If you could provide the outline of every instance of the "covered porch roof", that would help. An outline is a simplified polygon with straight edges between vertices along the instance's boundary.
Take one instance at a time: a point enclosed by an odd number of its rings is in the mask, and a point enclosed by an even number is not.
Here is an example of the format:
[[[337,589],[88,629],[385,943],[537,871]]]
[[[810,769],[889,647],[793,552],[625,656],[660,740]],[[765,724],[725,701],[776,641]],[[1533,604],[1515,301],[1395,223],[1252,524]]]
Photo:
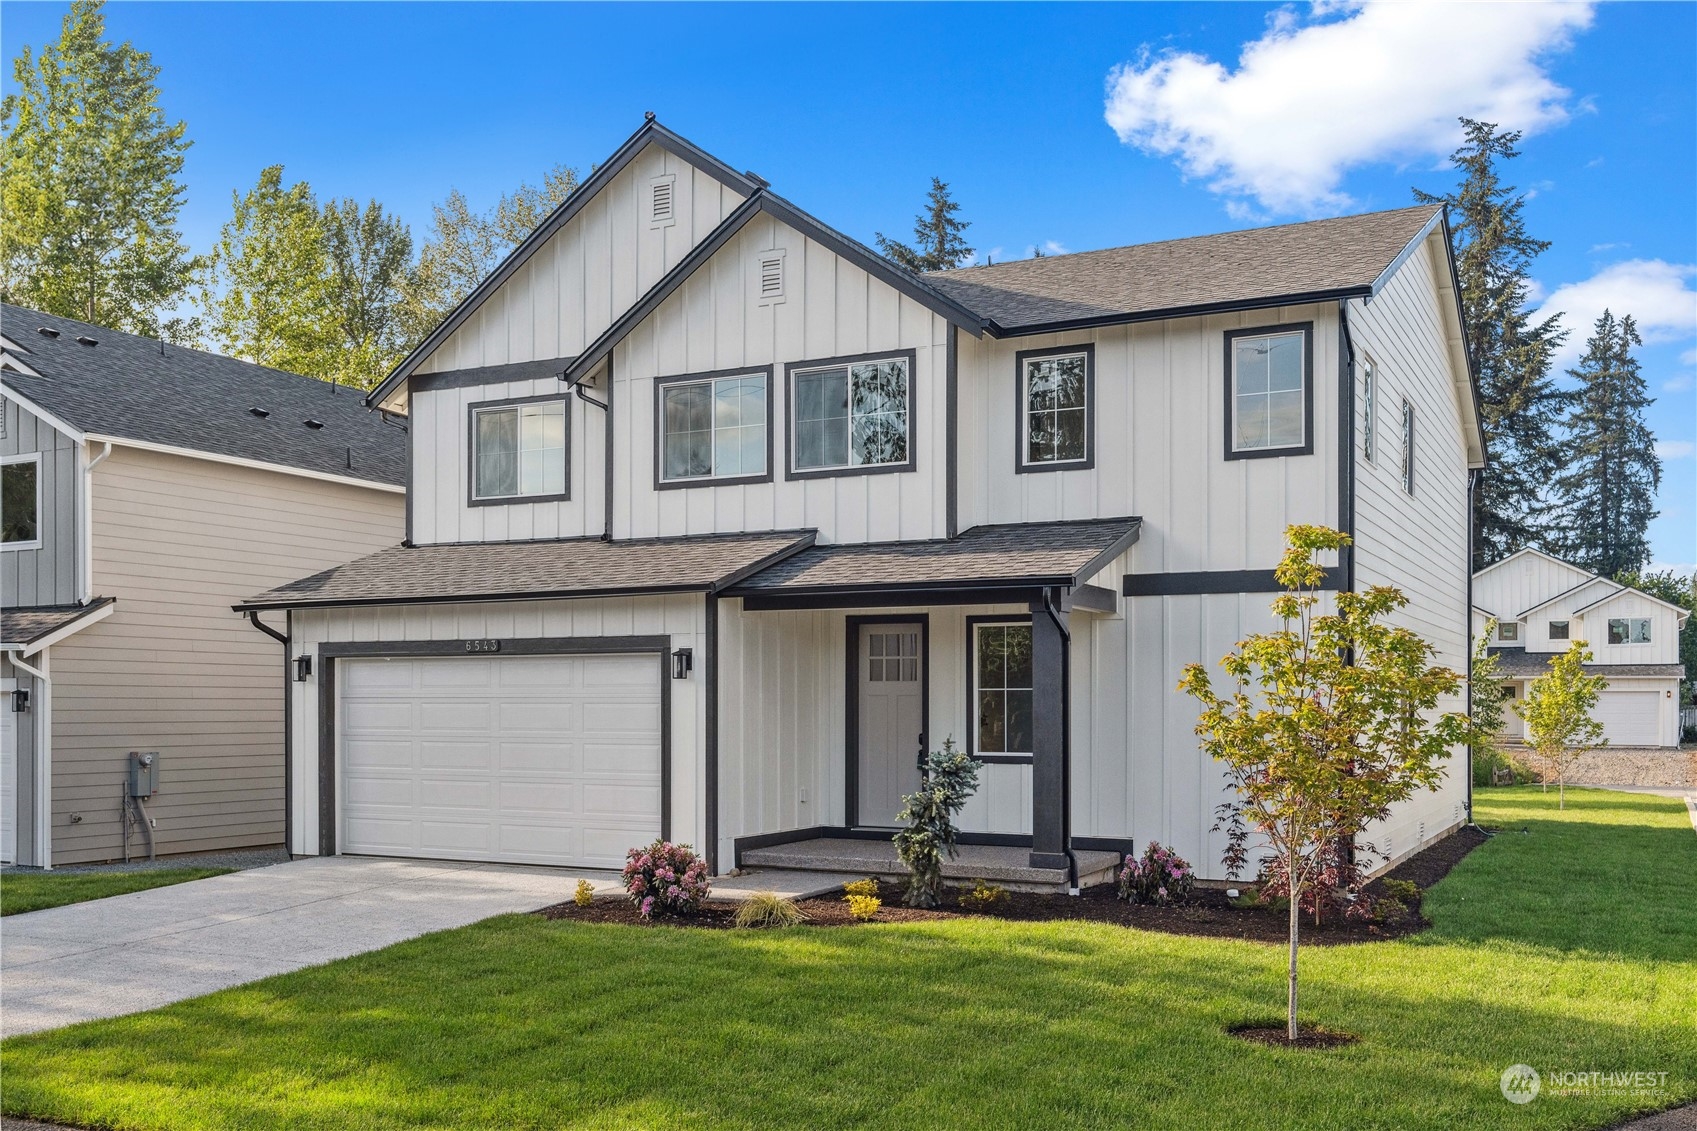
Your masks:
[[[36,654],[52,644],[89,626],[110,615],[115,608],[115,597],[101,597],[83,605],[8,608],[0,612],[0,651],[14,651],[25,657]]]
[[[870,544],[816,545],[795,553],[723,590],[723,596],[741,597],[749,610],[938,603],[1028,601],[1033,592],[1057,588],[1079,591],[1088,608],[1087,582],[1138,540],[1142,518],[1126,518],[973,526],[952,539]],[[1102,590],[1111,602],[1112,590]]]

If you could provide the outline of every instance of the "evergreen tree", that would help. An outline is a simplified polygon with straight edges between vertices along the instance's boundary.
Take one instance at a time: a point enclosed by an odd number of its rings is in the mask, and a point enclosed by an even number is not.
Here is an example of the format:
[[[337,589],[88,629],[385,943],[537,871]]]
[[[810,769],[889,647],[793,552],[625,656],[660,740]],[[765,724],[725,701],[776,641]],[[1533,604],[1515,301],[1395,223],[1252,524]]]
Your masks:
[[[452,190],[444,202],[434,205],[431,232],[420,248],[418,261],[406,277],[399,314],[401,335],[408,349],[426,337],[498,264],[576,189],[581,180],[576,169],[561,165],[548,171],[538,186],[525,183],[486,212],[475,212],[461,191]]]
[[[311,376],[330,378],[338,371],[340,346],[334,314],[332,277],[323,217],[307,182],[284,186],[281,164],[264,168],[255,187],[244,194],[233,194],[234,215],[223,227],[212,261],[212,278],[203,296],[210,338],[219,351],[256,363]]]
[[[879,250],[887,258],[910,271],[921,272],[952,269],[964,265],[972,256],[975,250],[966,244],[962,233],[971,224],[956,217],[960,205],[950,197],[949,186],[933,176],[925,210],[915,218],[915,245],[911,247],[877,233],[876,240]]]
[[[1500,165],[1518,155],[1519,131],[1498,131],[1494,124],[1462,118],[1465,140],[1450,159],[1464,177],[1455,194],[1436,196],[1415,190],[1416,201],[1449,205],[1469,352],[1477,368],[1481,415],[1490,464],[1475,495],[1474,569],[1480,569],[1523,547],[1547,544],[1553,503],[1546,490],[1562,460],[1553,432],[1564,402],[1550,375],[1553,355],[1566,336],[1555,315],[1534,324],[1529,309],[1530,263],[1550,245],[1527,234],[1523,213],[1525,198],[1501,180]]]
[[[400,313],[403,285],[411,263],[413,243],[410,230],[402,220],[386,214],[380,204],[371,200],[362,209],[354,199],[327,202],[321,211],[329,280],[330,315],[340,349],[333,380],[367,389],[379,382],[405,352]]]
[[[159,104],[158,67],[128,42],[115,46],[106,40],[100,0],[74,0],[58,39],[34,56],[26,46],[13,64],[17,90],[0,104],[0,292],[5,300],[129,332],[181,340],[194,334],[192,322],[165,316],[186,293],[201,263],[188,252],[176,225],[185,190],[178,179],[189,143],[184,122],[168,123]]]
[[[1660,480],[1660,463],[1654,452],[1654,438],[1644,419],[1644,409],[1652,403],[1632,349],[1642,343],[1631,315],[1618,320],[1606,309],[1597,321],[1578,367],[1568,371],[1580,384],[1566,422],[1573,456],[1554,486],[1563,503],[1563,556],[1579,567],[1607,576],[1639,569],[1651,558],[1647,527],[1656,514],[1654,496]]]

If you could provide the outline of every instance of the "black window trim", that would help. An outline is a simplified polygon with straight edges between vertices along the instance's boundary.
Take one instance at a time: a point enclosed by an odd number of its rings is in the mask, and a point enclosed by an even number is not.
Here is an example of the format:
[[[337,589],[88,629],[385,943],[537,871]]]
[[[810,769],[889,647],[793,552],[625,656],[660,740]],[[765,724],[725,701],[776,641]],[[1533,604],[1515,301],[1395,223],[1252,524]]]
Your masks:
[[[1549,620],[1547,635],[1550,640],[1569,640],[1571,635],[1571,619]],[[1558,637],[1555,633],[1557,625],[1561,626],[1562,635]]]
[[[1094,375],[1095,363],[1095,342],[1020,351],[1015,352],[1015,473],[1020,474],[1094,469],[1095,436],[1097,412]],[[1029,405],[1026,387],[1026,364],[1028,360],[1081,354],[1085,360],[1085,453],[1082,459],[1059,461],[1031,461],[1027,459],[1027,421]]]
[[[1223,331],[1225,421],[1224,425],[1225,459],[1234,460],[1310,455],[1314,453],[1314,322],[1310,320]],[[1298,446],[1235,450],[1235,369],[1234,344],[1237,338],[1273,335],[1300,331],[1303,335],[1303,398],[1304,442]]]
[[[498,399],[467,404],[467,463],[466,498],[468,507],[507,506],[566,501],[571,498],[572,414],[569,395],[557,393],[535,396]],[[560,402],[563,406],[563,431],[564,491],[543,495],[521,495],[481,498],[476,495],[477,458],[476,435],[476,422],[479,411],[542,402]]]
[[[766,364],[654,377],[654,409],[652,440],[654,452],[653,481],[655,490],[673,490],[771,483],[774,478],[774,415],[776,398],[773,383],[775,368],[772,364]],[[766,383],[766,471],[756,475],[718,476],[711,475],[671,479],[664,478],[664,393],[669,386],[712,382],[723,378],[761,376]]]
[[[1606,617],[1605,630],[1605,638],[1609,647],[1627,647],[1654,643],[1653,617],[1647,616]],[[1640,641],[1631,640],[1633,622],[1641,621],[1645,623],[1647,639]],[[1625,639],[1618,642],[1607,638],[1613,630],[1613,625],[1618,622],[1625,625]]]
[[[43,516],[45,496],[43,469],[45,461],[42,452],[18,453],[0,458],[0,469],[33,464],[35,471],[34,523],[35,533],[34,539],[0,542],[0,549],[16,552],[38,550],[44,547]]]
[[[785,364],[784,400],[785,416],[785,460],[784,477],[785,481],[910,472],[917,469],[917,349],[884,350],[819,359],[809,359]],[[796,375],[802,372],[897,358],[905,359],[908,373],[907,460],[897,463],[797,470],[794,465],[795,454],[794,421]]]
[[[977,629],[984,625],[1032,625],[1031,613],[1008,613],[969,616],[965,618],[966,640],[965,658],[966,662],[966,747],[968,755],[980,763],[995,765],[1034,765],[1034,754],[980,754],[976,748],[978,724],[977,711],[977,660],[976,639]]]

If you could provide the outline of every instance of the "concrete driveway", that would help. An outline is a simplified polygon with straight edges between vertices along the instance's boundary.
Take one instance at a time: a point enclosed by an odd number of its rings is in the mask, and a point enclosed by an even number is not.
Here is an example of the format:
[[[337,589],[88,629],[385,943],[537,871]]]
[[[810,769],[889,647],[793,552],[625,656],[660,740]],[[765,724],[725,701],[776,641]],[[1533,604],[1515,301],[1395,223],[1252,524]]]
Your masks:
[[[380,948],[433,931],[462,926],[497,914],[530,911],[571,898],[579,879],[589,879],[601,892],[617,889],[616,874],[515,866],[324,856],[0,919],[0,1037],[146,1010],[235,985]]]

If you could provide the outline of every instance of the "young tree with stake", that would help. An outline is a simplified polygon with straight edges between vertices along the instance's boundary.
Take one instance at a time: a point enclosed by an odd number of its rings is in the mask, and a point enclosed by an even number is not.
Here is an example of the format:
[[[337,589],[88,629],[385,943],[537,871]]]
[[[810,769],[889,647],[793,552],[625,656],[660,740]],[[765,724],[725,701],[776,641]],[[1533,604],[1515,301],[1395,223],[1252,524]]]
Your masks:
[[[1532,682],[1524,699],[1514,707],[1526,724],[1529,738],[1540,759],[1558,777],[1559,809],[1565,809],[1565,779],[1579,755],[1587,750],[1606,745],[1602,725],[1591,717],[1601,691],[1608,685],[1604,676],[1586,674],[1582,666],[1593,658],[1584,641],[1573,641],[1567,650],[1550,662],[1550,671]]]
[[[1225,764],[1237,797],[1222,807],[1231,845],[1227,853],[1228,875],[1237,875],[1251,828],[1262,836],[1289,877],[1287,1040],[1297,1040],[1299,907],[1303,892],[1340,842],[1370,854],[1374,849],[1353,839],[1398,803],[1439,784],[1449,752],[1473,740],[1473,726],[1464,714],[1447,712],[1431,717],[1441,698],[1458,694],[1463,680],[1455,671],[1430,663],[1435,649],[1415,633],[1383,622],[1408,601],[1399,590],[1382,586],[1336,594],[1334,613],[1319,611],[1324,572],[1314,555],[1341,549],[1350,537],[1326,527],[1299,525],[1287,529],[1287,548],[1275,575],[1286,591],[1272,605],[1284,628],[1244,639],[1220,664],[1235,686],[1219,695],[1204,664],[1186,665],[1179,686],[1203,705],[1196,729],[1203,750]]]

